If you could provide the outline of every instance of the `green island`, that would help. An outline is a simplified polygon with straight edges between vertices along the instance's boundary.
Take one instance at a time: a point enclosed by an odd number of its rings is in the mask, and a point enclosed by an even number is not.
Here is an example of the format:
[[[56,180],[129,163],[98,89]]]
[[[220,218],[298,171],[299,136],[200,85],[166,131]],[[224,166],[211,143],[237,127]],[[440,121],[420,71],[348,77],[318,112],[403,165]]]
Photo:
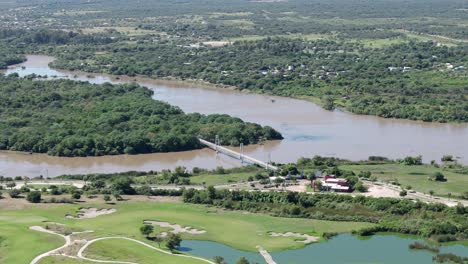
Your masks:
[[[223,144],[232,145],[257,143],[263,140],[282,139],[281,134],[269,127],[264,127],[225,115],[214,115],[186,114],[176,107],[152,99],[152,91],[134,84],[122,85],[94,85],[87,83],[62,80],[40,82],[26,79],[0,76],[0,149],[41,153],[58,156],[93,156],[180,151],[202,148],[196,136],[211,139],[218,135],[224,140]]]

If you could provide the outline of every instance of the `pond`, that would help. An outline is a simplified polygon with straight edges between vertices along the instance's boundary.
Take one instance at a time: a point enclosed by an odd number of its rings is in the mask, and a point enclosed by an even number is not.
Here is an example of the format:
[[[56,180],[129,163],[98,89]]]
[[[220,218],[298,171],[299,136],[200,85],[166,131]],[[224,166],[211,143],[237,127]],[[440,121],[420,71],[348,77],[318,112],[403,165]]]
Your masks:
[[[432,263],[433,253],[421,250],[409,250],[408,245],[416,241],[422,241],[417,239],[402,236],[392,235],[377,235],[363,239],[349,234],[343,234],[335,237],[330,240],[323,242],[311,244],[301,249],[270,253],[274,260],[279,264],[345,264],[358,264],[370,263],[393,264],[421,264]],[[217,243],[208,241],[186,240],[181,243],[182,249],[189,254],[206,258],[211,259],[215,256],[220,256],[224,257],[228,264],[234,264],[240,257],[244,256],[252,263],[266,263],[260,254],[256,253],[242,251]],[[452,253],[461,256],[468,257],[468,247],[459,244],[443,246],[439,249],[441,253]]]

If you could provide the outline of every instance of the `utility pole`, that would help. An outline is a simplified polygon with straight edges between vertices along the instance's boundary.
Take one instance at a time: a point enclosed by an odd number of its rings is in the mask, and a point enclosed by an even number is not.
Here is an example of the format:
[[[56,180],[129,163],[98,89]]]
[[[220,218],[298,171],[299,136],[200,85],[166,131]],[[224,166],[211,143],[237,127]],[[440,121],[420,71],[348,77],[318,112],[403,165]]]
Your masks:
[[[218,153],[218,147],[220,144],[219,135],[216,135],[215,138],[215,146],[216,150],[215,148],[217,155]]]
[[[242,143],[240,143],[240,158],[242,164],[243,162],[244,144]]]

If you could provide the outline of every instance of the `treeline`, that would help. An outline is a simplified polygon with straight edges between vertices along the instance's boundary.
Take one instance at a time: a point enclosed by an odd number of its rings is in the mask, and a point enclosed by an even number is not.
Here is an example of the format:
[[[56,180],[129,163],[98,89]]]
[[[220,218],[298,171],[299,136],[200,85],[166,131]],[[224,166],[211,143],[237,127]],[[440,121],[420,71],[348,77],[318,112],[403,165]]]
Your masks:
[[[52,64],[56,67],[71,70],[80,70],[132,76],[143,75],[156,78],[175,77],[182,79],[192,79],[264,93],[292,97],[311,97],[320,98],[325,109],[343,108],[358,114],[375,115],[388,118],[398,118],[420,120],[431,122],[468,122],[468,87],[464,71],[455,71],[447,70],[446,63],[451,63],[454,67],[463,66],[468,60],[466,45],[451,47],[439,46],[431,42],[409,42],[376,49],[367,48],[357,43],[328,40],[309,41],[298,39],[276,38],[267,38],[262,40],[250,42],[239,42],[223,47],[211,48],[207,47],[191,48],[181,41],[168,41],[156,44],[143,42],[132,45],[119,43],[96,47],[75,46],[56,49],[60,59]],[[108,52],[96,54],[97,49]]]
[[[13,77],[0,77],[0,149],[44,153],[59,156],[91,156],[146,153],[180,151],[202,148],[196,137],[198,136],[212,141],[218,134],[223,145],[251,144],[270,139],[282,139],[281,134],[269,127],[264,127],[225,115],[216,115],[186,114],[178,108],[151,98],[153,91],[135,84],[117,85],[106,84],[100,85],[63,80],[49,81],[35,81]]]
[[[178,166],[173,170],[151,171],[143,172],[145,171],[132,171],[115,173],[99,174],[100,173],[92,174],[86,174],[64,175],[57,177],[58,179],[69,180],[81,180],[89,182],[101,181],[106,185],[110,185],[114,179],[124,178],[130,180],[133,185],[141,186],[145,186],[149,184],[174,184],[191,185],[190,177],[204,175],[224,175],[229,178],[229,174],[249,172],[252,172],[252,177],[259,174],[263,176],[263,170],[255,165],[245,166],[226,169],[220,166],[212,170],[195,167],[189,170],[182,166]],[[2,176],[0,176],[0,183],[2,180]]]
[[[55,45],[74,44],[107,44],[115,41],[109,36],[102,34],[82,34],[72,31],[53,30],[49,29],[31,30],[22,30],[0,29],[0,39],[4,41],[6,44],[11,43],[15,44],[21,47],[25,47],[32,44],[40,45],[47,44]]]
[[[373,198],[361,196],[354,197],[336,194],[319,194],[311,195],[303,193],[287,192],[258,192],[240,191],[218,190],[209,186],[207,190],[199,190],[189,189],[184,191],[183,196],[184,202],[219,206],[227,209],[269,213],[278,216],[309,218],[338,221],[364,221],[376,223],[376,226],[359,231],[361,235],[367,235],[380,231],[384,231],[420,235],[426,237],[431,237],[438,240],[462,240],[468,238],[468,209],[460,204],[453,208],[440,204],[429,204],[400,199],[388,198]]]
[[[16,50],[13,49],[3,45],[1,46],[0,47],[0,70],[5,69],[9,66],[15,64],[21,63],[21,62],[25,61],[25,56],[16,53]]]
[[[103,20],[110,26],[119,25],[145,28],[175,36],[216,39],[249,35],[270,35],[294,33],[312,33],[335,32],[346,33],[356,31],[375,30],[377,35],[382,30],[391,31],[401,29],[459,38],[466,38],[467,34],[462,22],[466,15],[462,2],[455,0],[448,0],[441,2],[436,0],[424,1],[420,0],[404,1],[366,1],[352,0],[344,2],[337,0],[330,1],[306,0],[283,1],[265,5],[263,2],[238,0],[229,1],[207,0],[196,0],[187,2],[173,2],[149,0],[140,1],[135,5],[122,0],[116,1],[86,2],[82,1],[66,2],[43,1],[40,9],[25,9],[11,10],[4,8],[5,14],[17,17],[16,23],[7,19],[5,24],[14,27],[28,26],[35,29],[47,27],[74,29],[84,27],[103,26]],[[24,5],[35,5],[34,0],[20,2]],[[51,16],[53,13],[53,20],[46,20],[41,18]]]

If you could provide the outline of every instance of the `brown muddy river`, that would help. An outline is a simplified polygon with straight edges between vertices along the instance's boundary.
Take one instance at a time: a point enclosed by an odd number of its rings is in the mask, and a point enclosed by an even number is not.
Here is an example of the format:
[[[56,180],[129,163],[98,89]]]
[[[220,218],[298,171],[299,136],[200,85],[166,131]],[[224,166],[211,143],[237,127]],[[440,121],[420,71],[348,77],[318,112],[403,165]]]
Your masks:
[[[365,159],[372,154],[392,158],[399,158],[409,155],[423,155],[424,161],[439,160],[445,153],[458,157],[461,162],[468,164],[468,124],[442,124],[388,119],[356,115],[339,111],[329,112],[310,102],[295,99],[245,93],[226,89],[215,89],[187,83],[153,80],[145,78],[122,78],[118,80],[112,76],[101,74],[95,74],[89,78],[85,73],[58,71],[47,67],[53,58],[45,56],[28,56],[28,61],[18,66],[9,69],[7,73],[16,72],[22,76],[33,73],[64,78],[89,81],[93,83],[111,82],[116,83],[135,81],[155,91],[154,99],[165,101],[180,108],[186,112],[199,112],[204,114],[221,113],[236,116],[248,121],[271,126],[281,132],[285,138],[281,141],[269,142],[264,145],[246,147],[245,154],[267,161],[269,157],[276,162],[292,162],[303,156],[310,157],[317,155],[332,156],[354,160]],[[212,168],[219,166],[231,167],[240,165],[240,162],[223,156],[218,156],[212,151],[206,149],[195,151],[137,155],[130,156],[126,155],[98,157],[74,158],[51,157],[46,155],[9,152],[0,152],[0,175],[11,176],[22,175],[31,176],[44,175],[55,176],[63,174],[115,172],[133,170],[154,170],[169,169],[178,166]]]

